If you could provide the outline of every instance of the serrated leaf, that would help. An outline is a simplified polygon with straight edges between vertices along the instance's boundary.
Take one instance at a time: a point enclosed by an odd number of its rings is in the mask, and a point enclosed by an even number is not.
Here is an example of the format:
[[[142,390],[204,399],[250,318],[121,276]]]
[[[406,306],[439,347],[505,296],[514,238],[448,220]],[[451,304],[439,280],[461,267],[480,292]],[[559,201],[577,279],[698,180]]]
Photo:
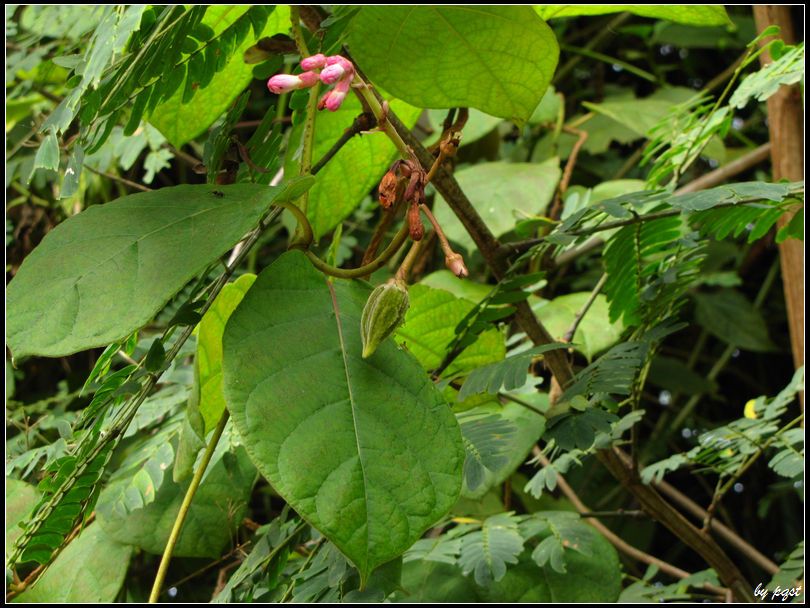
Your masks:
[[[446,403],[416,361],[387,340],[367,360],[361,357],[360,316],[370,289],[357,282],[330,282],[298,251],[287,252],[263,272],[228,321],[223,340],[225,393],[227,405],[246,448],[260,471],[293,508],[341,549],[366,580],[373,569],[399,555],[451,508],[460,491],[463,450],[458,426]]]
[[[529,6],[438,6],[382,7],[366,6],[359,11],[350,24],[349,47],[360,66],[372,80],[399,98],[419,107],[434,108],[473,107],[492,115],[522,122],[528,120],[548,87],[557,64],[559,48],[551,30]]]
[[[465,168],[455,173],[458,183],[493,234],[498,238],[513,229],[518,220],[525,216],[544,213],[552,198],[561,175],[558,158],[552,158],[540,164],[522,163],[492,162]],[[474,243],[459,220],[443,199],[439,198],[433,212],[448,238],[470,251],[474,251]]]
[[[124,581],[132,552],[132,548],[112,540],[97,523],[93,523],[83,530],[60,554],[35,585],[15,598],[14,603],[110,603],[115,600]]]
[[[103,346],[127,336],[146,323],[192,278],[231,247],[249,230],[255,226],[263,213],[274,201],[295,198],[314,181],[309,177],[286,188],[247,184],[217,186],[224,196],[214,196],[212,185],[179,186],[126,196],[110,204],[94,206],[57,226],[25,260],[7,290],[7,341],[16,359],[29,355],[62,356],[93,347]]]

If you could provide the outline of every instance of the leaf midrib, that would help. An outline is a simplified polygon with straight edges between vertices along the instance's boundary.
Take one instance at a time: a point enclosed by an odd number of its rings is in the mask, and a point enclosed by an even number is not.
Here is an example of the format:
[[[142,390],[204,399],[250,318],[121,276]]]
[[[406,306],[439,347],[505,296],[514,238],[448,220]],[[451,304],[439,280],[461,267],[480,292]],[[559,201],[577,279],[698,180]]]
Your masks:
[[[363,495],[367,520],[365,526],[366,568],[368,565],[368,553],[370,540],[369,535],[369,526],[368,522],[369,514],[369,507],[367,487],[368,483],[366,472],[359,440],[359,434],[355,412],[356,403],[352,390],[346,353],[346,346],[344,341],[339,307],[335,291],[334,286],[329,280],[325,280],[330,293],[333,309],[335,313],[335,321],[337,329],[342,360],[345,374],[354,431],[355,439],[361,471],[363,479]],[[361,579],[365,569],[361,569]]]

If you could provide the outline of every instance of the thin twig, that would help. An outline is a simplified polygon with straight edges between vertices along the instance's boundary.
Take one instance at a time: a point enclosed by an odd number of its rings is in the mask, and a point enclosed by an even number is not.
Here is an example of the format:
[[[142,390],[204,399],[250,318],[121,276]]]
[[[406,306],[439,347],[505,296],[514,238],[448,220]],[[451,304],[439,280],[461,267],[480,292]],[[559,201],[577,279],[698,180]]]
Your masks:
[[[145,192],[152,191],[152,188],[145,186],[108,172],[98,170],[86,164],[85,163],[84,168],[98,175],[105,177],[133,188]]]
[[[589,134],[587,131],[573,128],[565,125],[562,130],[567,133],[576,135],[577,139],[570,153],[561,179],[558,185],[552,206],[547,216],[554,221],[558,220],[562,214],[563,205],[562,200],[568,188],[578,157],[581,148],[588,138]]]
[[[721,184],[733,177],[769,159],[771,148],[770,142],[769,142],[758,147],[737,159],[706,174],[692,181],[675,191],[676,195],[707,189]]]
[[[601,291],[605,284],[607,279],[607,274],[603,273],[596,285],[593,289],[588,299],[583,306],[577,313],[571,325],[564,335],[562,339],[563,342],[571,342],[578,327]]]

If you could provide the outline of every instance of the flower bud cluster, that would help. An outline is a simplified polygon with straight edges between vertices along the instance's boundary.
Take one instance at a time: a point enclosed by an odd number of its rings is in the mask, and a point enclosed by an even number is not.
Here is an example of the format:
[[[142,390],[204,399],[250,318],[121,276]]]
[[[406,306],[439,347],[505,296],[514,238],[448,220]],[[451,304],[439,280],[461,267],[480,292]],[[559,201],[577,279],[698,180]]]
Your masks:
[[[269,79],[267,85],[270,91],[275,94],[279,94],[310,87],[316,85],[319,81],[326,85],[335,85],[321,99],[318,104],[319,111],[325,108],[331,111],[336,111],[342,104],[351,87],[351,83],[354,76],[354,66],[350,61],[340,55],[328,56],[317,54],[301,60],[300,65],[303,71],[299,74],[277,74]]]

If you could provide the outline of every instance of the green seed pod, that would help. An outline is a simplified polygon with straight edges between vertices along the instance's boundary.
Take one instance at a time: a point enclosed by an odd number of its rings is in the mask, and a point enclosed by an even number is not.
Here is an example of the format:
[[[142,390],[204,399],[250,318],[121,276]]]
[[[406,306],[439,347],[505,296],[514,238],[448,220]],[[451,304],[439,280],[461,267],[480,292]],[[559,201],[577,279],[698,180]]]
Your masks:
[[[366,358],[372,355],[380,344],[398,327],[403,323],[409,304],[407,287],[404,282],[392,279],[384,284],[377,286],[370,295],[363,309],[361,320],[361,334],[363,346],[362,358]]]

